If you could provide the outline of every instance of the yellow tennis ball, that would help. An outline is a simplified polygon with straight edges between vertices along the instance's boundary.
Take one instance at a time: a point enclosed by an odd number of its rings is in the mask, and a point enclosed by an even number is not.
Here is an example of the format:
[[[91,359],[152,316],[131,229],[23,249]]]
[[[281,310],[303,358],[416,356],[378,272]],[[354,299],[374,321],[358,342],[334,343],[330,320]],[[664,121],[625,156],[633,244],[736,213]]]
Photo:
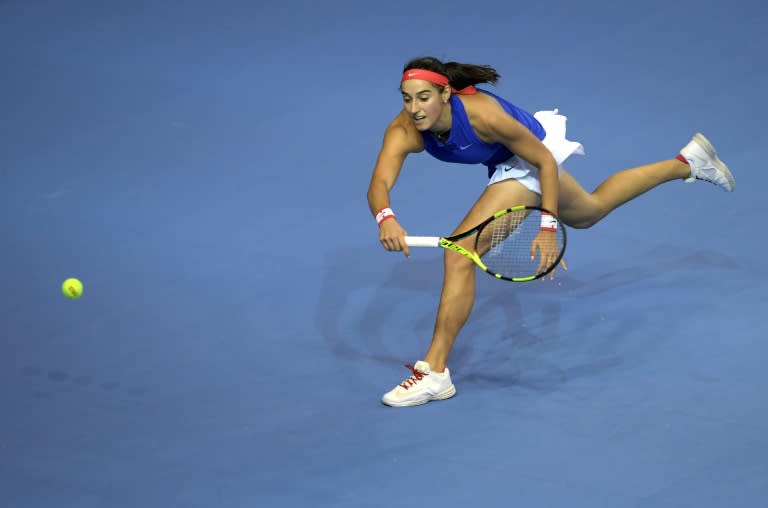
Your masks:
[[[75,278],[67,278],[62,284],[61,289],[64,296],[71,299],[77,299],[81,297],[83,291],[83,287],[82,282]]]

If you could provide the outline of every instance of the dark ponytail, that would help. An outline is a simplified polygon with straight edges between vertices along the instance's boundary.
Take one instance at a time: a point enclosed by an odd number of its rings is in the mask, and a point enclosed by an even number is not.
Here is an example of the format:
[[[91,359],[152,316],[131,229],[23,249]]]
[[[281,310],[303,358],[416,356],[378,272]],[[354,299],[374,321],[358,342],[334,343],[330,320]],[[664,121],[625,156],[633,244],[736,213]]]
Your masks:
[[[419,57],[408,62],[404,68],[403,72],[413,69],[423,69],[440,73],[448,77],[451,84],[455,89],[462,89],[468,86],[475,85],[482,83],[488,83],[495,84],[501,77],[495,69],[487,65],[478,65],[455,62],[442,62],[438,59],[433,57]]]

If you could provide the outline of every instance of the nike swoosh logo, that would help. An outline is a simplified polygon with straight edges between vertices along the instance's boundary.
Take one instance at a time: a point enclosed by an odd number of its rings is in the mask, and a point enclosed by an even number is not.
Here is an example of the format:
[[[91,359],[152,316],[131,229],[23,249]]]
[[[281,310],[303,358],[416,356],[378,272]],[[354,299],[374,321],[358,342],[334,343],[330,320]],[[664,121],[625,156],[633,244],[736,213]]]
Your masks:
[[[470,145],[460,146],[459,149],[461,150],[465,150],[472,146],[472,144],[468,144]]]

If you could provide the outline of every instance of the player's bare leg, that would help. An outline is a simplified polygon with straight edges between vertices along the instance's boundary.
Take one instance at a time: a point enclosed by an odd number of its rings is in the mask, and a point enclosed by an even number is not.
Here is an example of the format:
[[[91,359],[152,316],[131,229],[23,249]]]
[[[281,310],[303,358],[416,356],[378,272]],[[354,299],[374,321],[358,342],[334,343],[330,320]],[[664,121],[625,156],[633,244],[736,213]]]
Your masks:
[[[559,213],[561,220],[572,227],[585,228],[592,226],[616,208],[661,184],[673,180],[679,180],[690,176],[690,166],[676,159],[671,159],[637,167],[618,172],[601,183],[592,193],[587,192],[565,169],[560,171],[560,186]]]
[[[424,359],[434,371],[441,372],[445,367],[447,360],[456,338],[471,313],[475,297],[475,282],[476,266],[464,256],[450,251],[444,251],[444,280],[431,344]],[[452,234],[456,234],[470,229],[499,210],[518,205],[535,206],[540,202],[540,196],[513,180],[505,180],[487,187],[476,203]],[[475,238],[472,236],[459,243],[466,247],[471,248]]]
[[[696,180],[707,181],[729,192],[735,189],[735,180],[728,167],[718,156],[714,148],[707,138],[698,132],[680,152],[680,157],[661,161],[621,171],[611,176],[602,183],[591,193],[586,192],[580,184],[566,171],[562,170],[560,174],[559,214],[561,219],[572,227],[583,228],[592,226],[613,210],[659,185],[670,181],[685,179],[688,183]]]
[[[471,313],[475,297],[475,274],[477,270],[474,264],[462,255],[449,251],[444,252],[444,265],[445,271],[442,290],[431,344],[424,359],[408,366],[413,374],[382,396],[382,402],[387,405],[401,407],[423,404],[431,400],[442,400],[453,396],[456,392],[446,362],[457,336]],[[507,180],[488,186],[473,207],[455,230],[454,234],[470,229],[500,209],[507,208],[518,205],[537,205],[541,198],[514,180]],[[475,238],[471,237],[458,243],[471,248]]]

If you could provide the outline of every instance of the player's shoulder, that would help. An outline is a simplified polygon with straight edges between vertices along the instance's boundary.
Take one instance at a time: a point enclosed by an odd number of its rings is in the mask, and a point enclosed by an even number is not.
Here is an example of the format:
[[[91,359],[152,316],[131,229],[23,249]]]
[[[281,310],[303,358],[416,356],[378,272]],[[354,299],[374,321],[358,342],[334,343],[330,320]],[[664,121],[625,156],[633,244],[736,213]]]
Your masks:
[[[391,121],[386,130],[384,140],[385,145],[392,149],[408,152],[417,152],[423,150],[423,139],[420,132],[416,128],[407,113],[403,110]]]
[[[464,106],[469,123],[473,128],[480,139],[486,142],[497,142],[499,128],[505,129],[509,128],[509,125],[519,123],[504,108],[494,96],[483,93],[479,93],[471,96],[460,96]]]
[[[464,106],[465,111],[470,122],[486,120],[497,116],[507,114],[503,107],[495,97],[486,93],[477,92],[477,94],[467,95],[462,95],[458,96]]]

